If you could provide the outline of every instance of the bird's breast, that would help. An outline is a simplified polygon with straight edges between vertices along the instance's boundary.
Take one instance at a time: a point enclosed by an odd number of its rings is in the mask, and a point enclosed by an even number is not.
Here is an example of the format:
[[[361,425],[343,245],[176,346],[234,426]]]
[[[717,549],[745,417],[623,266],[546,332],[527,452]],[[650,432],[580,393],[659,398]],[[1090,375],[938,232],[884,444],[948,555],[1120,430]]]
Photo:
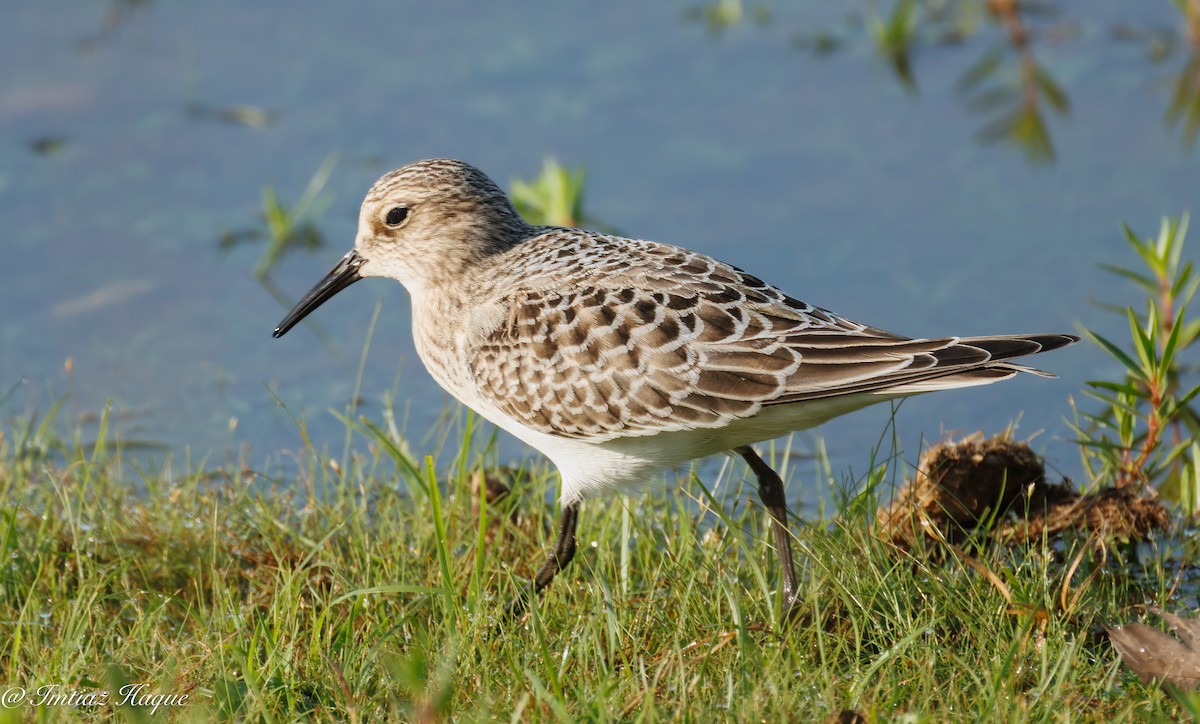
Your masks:
[[[431,376],[448,392],[461,402],[481,413],[483,404],[477,381],[470,368],[470,361],[478,347],[496,327],[504,324],[508,305],[494,300],[454,298],[445,294],[413,299],[413,328],[414,342],[419,356]]]

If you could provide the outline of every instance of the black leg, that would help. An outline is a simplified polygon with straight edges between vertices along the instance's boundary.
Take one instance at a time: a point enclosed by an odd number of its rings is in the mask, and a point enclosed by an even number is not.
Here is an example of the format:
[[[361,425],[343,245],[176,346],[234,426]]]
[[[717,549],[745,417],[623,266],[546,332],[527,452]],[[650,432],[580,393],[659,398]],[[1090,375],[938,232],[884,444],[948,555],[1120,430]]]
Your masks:
[[[523,614],[530,599],[538,594],[550,584],[556,575],[570,563],[576,551],[575,535],[578,515],[578,503],[572,503],[563,508],[558,538],[551,554],[535,576],[532,587],[525,586],[505,609],[508,618],[517,618]]]
[[[778,475],[765,463],[750,446],[738,447],[735,451],[743,457],[757,477],[760,497],[772,519],[771,526],[781,570],[783,589],[783,622],[787,621],[797,603],[798,587],[794,567],[787,521],[788,511],[782,482]]]

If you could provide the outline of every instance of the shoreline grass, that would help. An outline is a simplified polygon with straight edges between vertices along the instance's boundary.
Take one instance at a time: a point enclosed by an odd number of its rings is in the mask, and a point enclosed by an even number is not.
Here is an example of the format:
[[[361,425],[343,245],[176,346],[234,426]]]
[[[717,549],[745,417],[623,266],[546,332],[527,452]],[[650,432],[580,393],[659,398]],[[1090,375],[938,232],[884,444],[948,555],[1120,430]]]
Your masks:
[[[241,469],[145,472],[134,484],[111,472],[121,468],[120,449],[102,440],[91,450],[75,448],[58,463],[17,453],[8,436],[0,446],[0,561],[0,615],[7,688],[117,692],[123,684],[146,684],[149,691],[188,696],[186,704],[159,709],[174,720],[510,720],[823,719],[850,708],[870,719],[954,720],[1177,719],[1188,709],[1173,697],[1125,672],[1098,624],[1128,619],[1130,604],[1165,599],[1181,567],[1197,565],[1196,548],[1182,539],[1110,550],[1102,571],[1092,540],[1068,537],[1014,549],[983,547],[969,551],[974,561],[1004,580],[1011,602],[976,567],[915,552],[907,557],[873,535],[869,518],[894,460],[885,460],[835,516],[794,523],[804,601],[800,622],[781,633],[775,563],[752,485],[718,504],[708,484],[681,479],[680,490],[585,504],[576,563],[538,601],[524,625],[497,632],[497,617],[508,597],[532,574],[553,539],[554,508],[543,496],[552,470],[522,471],[512,494],[489,507],[470,490],[478,455],[463,447],[449,477],[438,480],[430,460],[412,460],[389,434],[355,422],[356,443],[339,463],[305,450],[306,473],[286,488]],[[148,710],[110,705],[95,707],[21,705],[0,712],[11,721],[146,717]],[[721,486],[745,486],[746,469],[732,462],[722,467]]]

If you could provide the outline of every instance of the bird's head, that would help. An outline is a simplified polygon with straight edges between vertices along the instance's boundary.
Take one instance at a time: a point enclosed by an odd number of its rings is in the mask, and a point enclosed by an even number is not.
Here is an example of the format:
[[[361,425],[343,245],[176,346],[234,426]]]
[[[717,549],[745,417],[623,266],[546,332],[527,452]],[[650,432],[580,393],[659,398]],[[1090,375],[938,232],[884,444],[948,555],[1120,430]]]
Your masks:
[[[381,177],[369,190],[360,209],[358,230],[353,250],[346,254],[328,275],[309,291],[279,324],[274,333],[277,338],[342,289],[365,277],[390,277],[399,280],[414,296],[441,285],[459,283],[465,271],[491,256],[507,250],[529,236],[531,227],[521,219],[500,187],[479,170],[463,162],[447,159],[432,159],[406,165]]]

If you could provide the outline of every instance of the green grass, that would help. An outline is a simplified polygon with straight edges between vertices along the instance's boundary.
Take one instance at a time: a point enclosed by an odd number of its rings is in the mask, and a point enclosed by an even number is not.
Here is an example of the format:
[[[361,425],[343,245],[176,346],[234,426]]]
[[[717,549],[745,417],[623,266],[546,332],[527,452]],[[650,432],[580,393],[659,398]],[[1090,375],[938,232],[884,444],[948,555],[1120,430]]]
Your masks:
[[[123,687],[144,685],[146,696],[188,697],[157,712],[176,720],[298,721],[317,720],[822,720],[851,708],[871,720],[956,721],[1175,720],[1200,714],[1200,696],[1178,698],[1127,673],[1100,626],[1134,619],[1145,602],[1184,612],[1195,603],[1200,546],[1186,530],[1138,545],[1068,535],[1009,549],[978,540],[955,549],[929,538],[907,555],[872,533],[874,510],[908,471],[887,428],[869,478],[827,488],[828,461],[817,476],[830,512],[793,524],[803,602],[792,626],[781,630],[777,569],[756,493],[742,464],[726,463],[716,480],[684,480],[678,491],[590,501],[582,507],[576,560],[518,624],[499,625],[504,604],[540,565],[555,536],[556,508],[546,495],[557,476],[542,463],[516,471],[513,493],[488,507],[471,490],[474,475],[497,468],[493,445],[469,415],[456,435],[423,450],[400,437],[388,399],[381,427],[348,411],[341,456],[319,454],[298,420],[301,452],[254,470],[240,463],[217,468],[126,460],[102,415],[93,440],[59,424],[57,403],[40,418],[16,418],[0,428],[0,720],[152,719],[153,706],[120,707]],[[1076,422],[1089,486],[1156,486],[1195,512],[1200,466],[1192,370],[1181,362],[1200,340],[1200,327],[1184,313],[1200,285],[1180,251],[1186,223],[1165,222],[1156,239],[1128,238],[1153,276],[1116,267],[1150,295],[1146,314],[1129,311],[1133,352],[1089,332],[1094,342],[1122,364],[1124,380],[1088,383],[1107,410]],[[102,700],[105,704],[36,704],[42,698]],[[797,485],[795,467],[779,465],[785,479]]]
[[[1050,541],[1024,549],[976,548],[973,561],[1001,578],[1012,600],[975,568],[925,555],[903,556],[871,533],[872,492],[848,498],[837,518],[793,522],[805,604],[791,630],[779,631],[777,574],[763,515],[744,466],[728,463],[720,481],[683,480],[680,490],[584,504],[577,559],[520,624],[498,631],[498,612],[540,562],[554,538],[555,507],[544,496],[554,472],[537,466],[518,475],[513,494],[491,507],[479,505],[469,481],[480,460],[469,435],[446,471],[405,455],[400,439],[355,422],[353,443],[336,462],[305,448],[295,462],[300,470],[275,480],[244,468],[136,471],[111,442],[89,446],[54,438],[53,426],[13,423],[0,441],[0,642],[5,688],[56,685],[79,692],[117,691],[123,683],[148,684],[148,691],[189,696],[185,705],[166,708],[173,720],[437,719],[818,720],[849,708],[883,720],[1030,720],[1179,718],[1182,710],[1172,697],[1125,672],[1097,623],[1130,618],[1128,606],[1150,597],[1165,601],[1180,565],[1195,566],[1195,548],[1109,549],[1105,573],[1088,578],[1098,556],[1083,540]],[[20,706],[0,711],[12,721],[106,718],[112,709]],[[149,710],[117,708],[118,715],[141,721]],[[1077,556],[1081,562],[1064,590],[1064,575]],[[893,471],[880,466],[872,480],[889,480]]]

